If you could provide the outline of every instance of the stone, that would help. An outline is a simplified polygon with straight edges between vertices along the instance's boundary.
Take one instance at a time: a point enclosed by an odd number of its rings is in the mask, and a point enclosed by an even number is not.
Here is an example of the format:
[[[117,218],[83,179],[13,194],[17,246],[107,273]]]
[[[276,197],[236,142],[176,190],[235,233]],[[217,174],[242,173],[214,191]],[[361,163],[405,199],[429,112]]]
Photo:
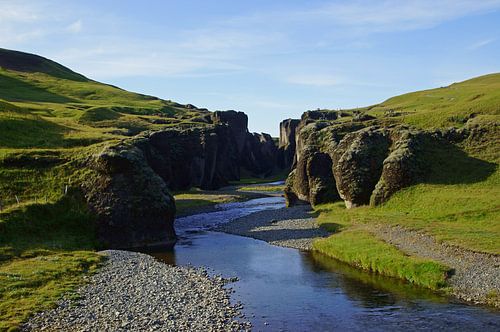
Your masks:
[[[140,247],[152,244],[174,245],[175,241],[175,232],[173,226],[173,222],[175,214],[175,202],[165,183],[149,166],[143,153],[139,148],[122,143],[115,145],[107,146],[99,153],[93,156],[89,162],[89,166],[94,172],[86,178],[82,186],[89,208],[97,217],[97,238],[105,248],[123,248]]]

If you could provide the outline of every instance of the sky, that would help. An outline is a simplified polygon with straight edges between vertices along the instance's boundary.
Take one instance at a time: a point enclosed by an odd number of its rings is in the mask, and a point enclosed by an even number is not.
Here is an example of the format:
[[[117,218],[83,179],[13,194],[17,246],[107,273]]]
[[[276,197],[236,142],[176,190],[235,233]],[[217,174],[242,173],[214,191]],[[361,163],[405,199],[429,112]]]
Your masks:
[[[38,54],[56,61],[90,78],[129,90],[215,110],[236,109],[249,114],[249,130],[278,135],[280,121],[287,118],[298,118],[305,110],[321,108],[335,109],[365,106],[381,102],[389,97],[407,92],[446,85],[484,74],[500,71],[500,0],[391,0],[381,1],[255,0],[239,1],[229,0],[129,1],[0,0],[0,47]]]

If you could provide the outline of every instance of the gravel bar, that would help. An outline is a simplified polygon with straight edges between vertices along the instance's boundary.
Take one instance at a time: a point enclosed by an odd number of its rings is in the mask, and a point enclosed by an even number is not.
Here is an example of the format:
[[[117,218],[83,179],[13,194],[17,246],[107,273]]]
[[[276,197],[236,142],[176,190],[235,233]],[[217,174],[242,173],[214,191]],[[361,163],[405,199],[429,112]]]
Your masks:
[[[55,309],[36,314],[21,328],[26,331],[233,331],[250,330],[250,323],[242,320],[240,312],[241,304],[234,306],[230,304],[229,294],[231,290],[223,287],[230,281],[219,276],[209,277],[205,270],[186,267],[174,267],[158,261],[146,254],[123,251],[110,250],[101,252],[108,257],[104,266],[94,275],[89,278],[89,282],[77,291],[78,300],[63,299]]]
[[[475,252],[454,246],[438,242],[431,236],[407,229],[400,226],[376,225],[369,230],[383,240],[395,246],[399,249],[409,254],[438,261],[454,269],[454,273],[448,282],[452,286],[454,295],[463,300],[477,304],[488,304],[496,307],[500,307],[500,256],[496,255]]]
[[[331,234],[318,227],[315,219],[309,214],[310,206],[294,206],[294,207],[272,210],[266,210],[242,217],[216,228],[216,231],[245,236],[262,240],[274,245],[302,250],[311,250],[313,240],[319,237],[325,237]]]

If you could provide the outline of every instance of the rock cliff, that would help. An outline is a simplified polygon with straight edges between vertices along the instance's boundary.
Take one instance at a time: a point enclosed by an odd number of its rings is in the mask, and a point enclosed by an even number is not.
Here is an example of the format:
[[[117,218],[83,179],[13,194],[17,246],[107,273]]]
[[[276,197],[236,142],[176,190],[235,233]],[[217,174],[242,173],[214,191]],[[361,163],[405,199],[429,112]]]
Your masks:
[[[294,165],[286,183],[285,196],[289,205],[304,203],[317,204],[343,200],[348,208],[369,204],[376,205],[383,203],[393,194],[400,189],[417,182],[424,176],[426,166],[421,154],[425,144],[430,144],[437,139],[435,133],[424,132],[401,125],[388,125],[380,123],[370,116],[350,115],[343,112],[327,111],[309,111],[304,114],[296,127]],[[285,129],[280,139],[284,142],[292,141]]]
[[[296,144],[295,140],[296,134],[296,130],[301,120],[295,119],[288,119],[280,122],[280,133],[278,151],[278,164],[279,168],[284,169],[290,169],[293,167],[293,163],[296,149]]]
[[[247,127],[248,117],[242,112],[229,111],[212,113],[204,116],[199,126],[184,129],[176,128],[145,133],[118,143],[111,144],[89,157],[85,165],[92,175],[87,177],[82,186],[89,208],[97,215],[98,238],[107,248],[123,248],[149,246],[155,244],[172,245],[175,241],[175,232],[173,226],[175,214],[175,202],[169,190],[185,190],[194,187],[205,189],[216,189],[228,184],[232,180],[239,180],[241,167],[254,175],[269,175],[276,167],[276,146],[270,135],[264,134],[249,133]]]

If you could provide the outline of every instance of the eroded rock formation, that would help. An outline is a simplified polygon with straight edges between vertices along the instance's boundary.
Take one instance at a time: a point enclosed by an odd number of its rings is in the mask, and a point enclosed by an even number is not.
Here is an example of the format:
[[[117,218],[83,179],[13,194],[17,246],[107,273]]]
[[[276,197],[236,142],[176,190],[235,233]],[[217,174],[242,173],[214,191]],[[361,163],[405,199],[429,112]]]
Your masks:
[[[173,221],[175,213],[175,205],[174,200],[165,183],[149,166],[143,151],[134,145],[126,144],[120,144],[106,147],[89,160],[89,167],[93,170],[93,174],[87,177],[83,185],[83,189],[90,209],[97,215],[97,238],[105,248],[120,248],[139,247],[156,244],[172,245],[175,241],[175,234],[173,226]]]
[[[198,187],[204,189],[215,189],[228,184],[229,180],[239,180],[241,167],[256,175],[268,175],[276,168],[277,147],[269,134],[249,134],[247,127],[248,117],[242,112],[229,111],[213,113],[200,119],[200,126],[184,129],[168,129],[147,133],[108,146],[91,157],[85,166],[91,170],[92,176],[87,177],[82,187],[89,207],[97,216],[98,238],[106,248],[122,248],[148,246],[154,244],[172,244],[176,241],[173,225],[175,214],[175,202],[169,190],[182,190]]]
[[[425,171],[425,164],[420,161],[419,154],[425,141],[432,140],[433,135],[399,125],[380,126],[371,116],[362,116],[355,114],[350,121],[339,120],[347,115],[341,112],[310,111],[305,113],[296,128],[295,140],[296,144],[294,167],[286,183],[285,196],[289,205],[304,203],[317,204],[343,200],[348,208],[369,204],[376,205],[384,202],[397,191],[418,181]],[[291,140],[287,137],[283,140]]]
[[[296,144],[295,140],[296,134],[296,130],[301,120],[295,119],[288,119],[280,122],[280,133],[278,151],[278,164],[279,168],[284,169],[291,169],[293,166],[294,156],[295,158]]]

